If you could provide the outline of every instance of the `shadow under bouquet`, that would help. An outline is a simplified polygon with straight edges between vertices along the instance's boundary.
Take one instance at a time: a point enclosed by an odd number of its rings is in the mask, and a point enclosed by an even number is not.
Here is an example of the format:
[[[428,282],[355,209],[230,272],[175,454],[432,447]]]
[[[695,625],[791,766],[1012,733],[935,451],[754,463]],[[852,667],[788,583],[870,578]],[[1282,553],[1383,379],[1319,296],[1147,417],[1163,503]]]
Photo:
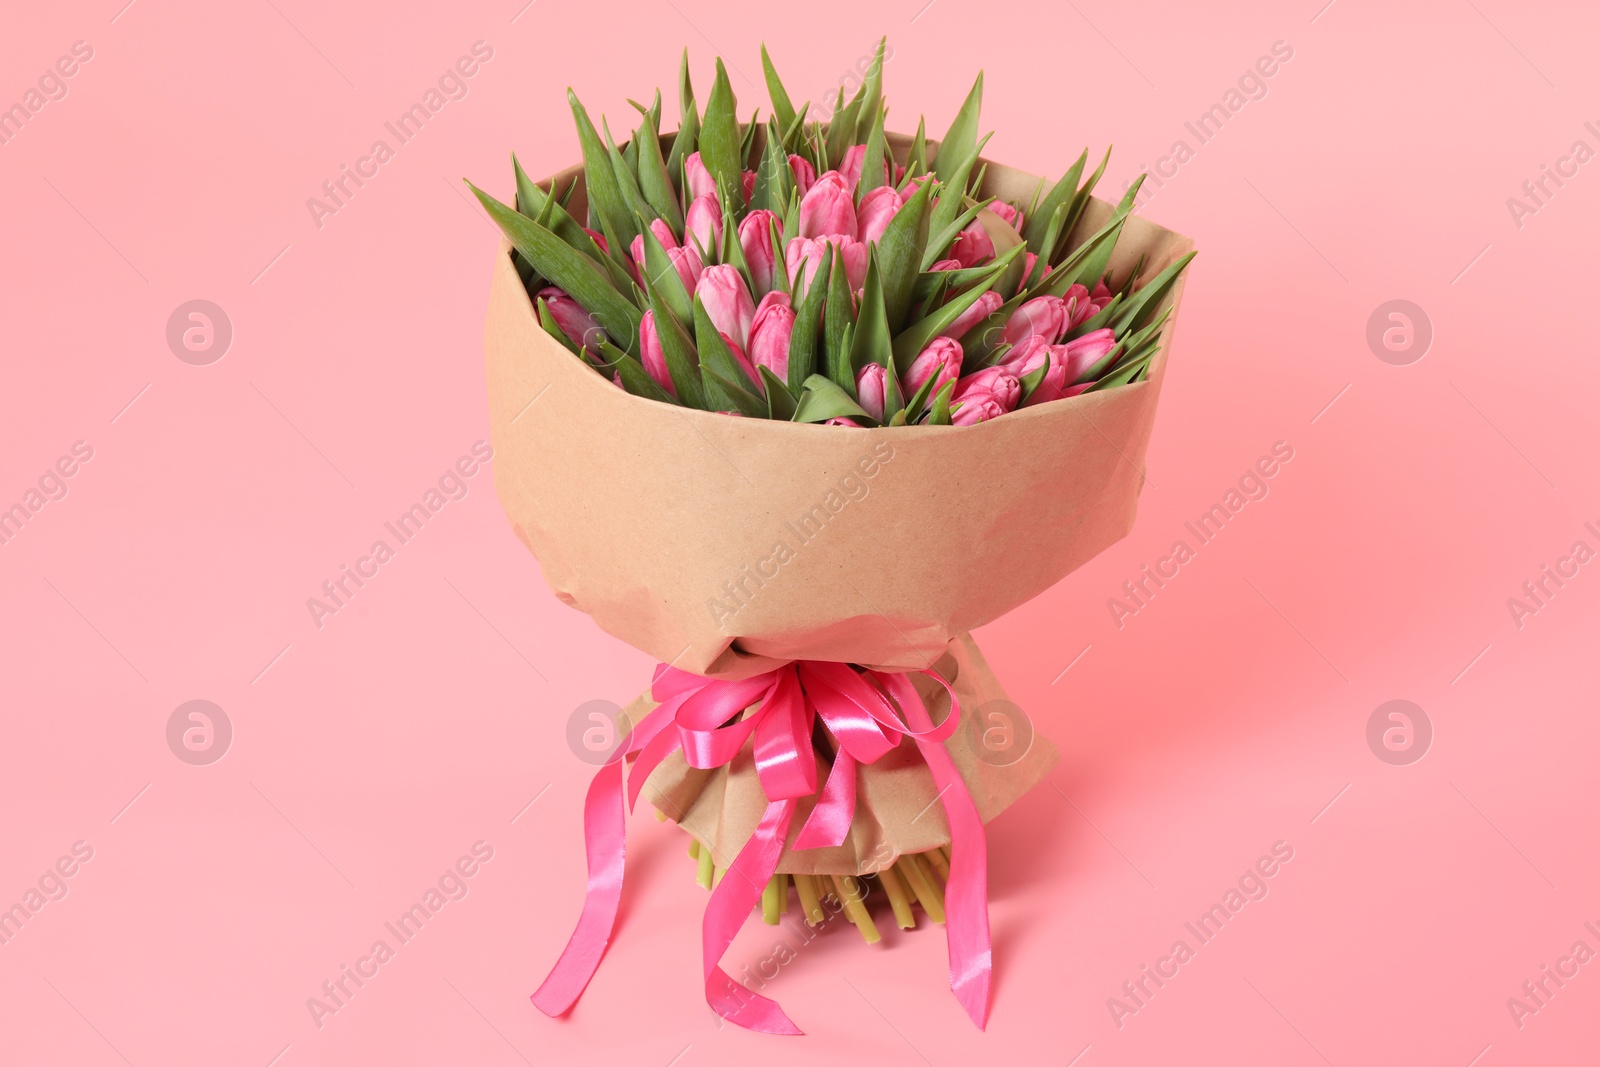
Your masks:
[[[775,1002],[730,978],[719,961],[752,910],[774,925],[793,904],[812,926],[842,913],[874,943],[879,914],[908,929],[923,915],[947,926],[952,991],[980,1028],[988,1017],[990,965],[984,825],[1046,775],[1057,755],[1044,737],[1019,738],[1012,705],[968,633],[1036,596],[1130,530],[1191,241],[1132,214],[1137,181],[1115,206],[1091,195],[1106,163],[1085,176],[1087,152],[1054,184],[984,159],[978,124],[982,76],[940,141],[885,131],[881,44],[860,89],[819,121],[794,106],[763,49],[771,116],[742,123],[721,61],[702,112],[683,61],[678,131],[662,134],[659,92],[623,146],[571,96],[584,163],[537,184],[514,161],[515,203],[473,190],[506,237],[495,259],[485,339],[496,487],[512,524],[558,597],[659,662],[652,686],[622,713],[616,746],[589,786],[584,814],[589,890],[575,933],[533,1002],[552,1017],[570,1009],[598,966],[613,933],[623,881],[625,813],[640,796],[687,832],[697,878],[711,893],[703,924],[703,982],[710,1007],[735,1024],[769,1033],[800,1033]]]

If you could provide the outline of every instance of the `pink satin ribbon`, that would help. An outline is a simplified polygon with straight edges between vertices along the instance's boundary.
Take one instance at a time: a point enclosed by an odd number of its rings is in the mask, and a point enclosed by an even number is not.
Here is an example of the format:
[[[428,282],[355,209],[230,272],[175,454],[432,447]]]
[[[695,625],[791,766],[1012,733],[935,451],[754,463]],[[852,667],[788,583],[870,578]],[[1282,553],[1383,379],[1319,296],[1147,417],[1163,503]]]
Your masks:
[[[615,926],[625,865],[625,811],[631,809],[645,780],[667,755],[681,748],[690,766],[706,769],[727,765],[752,739],[758,781],[769,803],[755,830],[713,890],[702,922],[703,970],[707,1003],[722,1017],[747,1029],[776,1034],[802,1034],[775,1002],[732,981],[719,962],[777,868],[800,798],[819,797],[792,845],[798,850],[842,844],[855,815],[857,765],[876,761],[909,736],[915,741],[931,773],[952,832],[950,875],[946,887],[947,936],[951,989],[980,1030],[986,1023],[992,963],[987,908],[985,837],[973,800],[943,743],[958,725],[959,705],[948,683],[934,671],[923,671],[950,692],[951,713],[937,727],[907,675],[854,669],[842,663],[799,661],[756,677],[731,682],[705,678],[662,665],[657,668],[651,695],[660,703],[622,740],[611,760],[596,773],[587,791],[584,819],[589,881],[583,911],[563,954],[531,1000],[551,1018],[568,1012],[596,972]],[[811,735],[818,715],[840,746],[820,794]],[[635,761],[624,790],[623,765],[634,756]]]

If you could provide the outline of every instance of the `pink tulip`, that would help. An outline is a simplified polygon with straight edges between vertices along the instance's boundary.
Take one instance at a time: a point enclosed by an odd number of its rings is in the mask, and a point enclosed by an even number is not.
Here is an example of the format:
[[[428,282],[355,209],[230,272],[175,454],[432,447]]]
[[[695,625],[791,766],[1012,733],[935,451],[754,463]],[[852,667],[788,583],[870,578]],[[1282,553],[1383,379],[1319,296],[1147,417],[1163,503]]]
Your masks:
[[[849,147],[846,151],[843,160],[839,165],[838,172],[844,179],[848,188],[854,192],[858,185],[864,161],[866,147],[863,143]]]
[[[643,365],[652,379],[672,396],[677,396],[676,389],[667,367],[652,311],[646,310],[642,317],[640,327],[640,347]]]
[[[688,295],[693,296],[703,272],[703,262],[699,253],[694,247],[666,249],[667,257],[680,278]]]
[[[992,398],[1005,412],[1014,409],[1020,400],[1021,388],[1019,379],[1008,366],[990,366],[959,379],[951,400],[966,402],[986,396]]]
[[[789,350],[795,315],[792,309],[789,295],[780,291],[771,291],[764,295],[757,306],[752,322],[749,356],[756,365],[765,367],[781,380],[787,380]]]
[[[1068,386],[1063,389],[1061,394],[1061,398],[1069,398],[1080,394],[1093,387],[1094,382],[1086,382]]]
[[[557,287],[548,286],[537,292],[537,298],[544,300],[557,326],[573,342],[592,352],[598,350],[600,341],[605,339],[604,331],[599,327],[595,319],[588,314],[575,299]]]
[[[803,198],[815,182],[816,176],[814,168],[810,162],[797,154],[789,154],[788,161],[798,193]]]
[[[715,193],[698,196],[690,205],[686,214],[685,231],[685,245],[698,246],[704,254],[716,257],[722,241],[722,209]]]
[[[1077,383],[1100,361],[1109,353],[1116,343],[1112,329],[1103,328],[1084,335],[1058,347],[1062,359],[1066,368],[1065,378],[1069,382]]]
[[[857,400],[862,409],[879,422],[885,421],[886,387],[886,371],[883,366],[875,363],[869,363],[858,372],[856,379]]]
[[[1025,266],[1023,274],[1024,279],[1031,278],[1038,260],[1037,254],[1027,251],[1024,255]],[[1050,274],[1052,268],[1048,263],[1044,266],[1040,276],[1041,280]]]
[[[958,426],[972,425],[996,418],[1006,413],[993,398],[987,395],[980,395],[962,403],[952,414],[952,424]]]
[[[778,216],[770,210],[758,209],[750,212],[739,224],[738,235],[742,252],[751,275],[756,297],[764,297],[773,287],[776,268],[775,255],[771,234],[771,224],[778,221]]]
[[[849,189],[853,192],[858,188],[864,164],[866,146],[862,144],[849,147],[839,168],[839,172],[845,179]],[[886,156],[884,167],[883,181],[887,182],[889,171],[889,162]]]
[[[903,388],[907,396],[915,394],[931,376],[935,378],[929,394],[934,396],[947,382],[955,380],[959,377],[963,359],[963,351],[958,341],[948,337],[936,337],[915,357],[902,376]]]
[[[1066,384],[1066,364],[1060,351],[1035,335],[1008,353],[1008,357],[1023,351],[1021,357],[1006,362],[1020,381],[1044,367],[1044,375],[1022,405],[1029,406],[1059,399]]]
[[[811,238],[838,234],[854,239],[857,235],[857,218],[852,192],[838,171],[830,171],[820,176],[801,200],[799,218],[799,236]]]
[[[709,193],[715,194],[717,190],[715,180],[702,161],[699,151],[691,154],[684,159],[685,182],[688,187],[688,194],[691,201]]]
[[[989,205],[988,209],[1010,225],[1019,232],[1023,229],[1024,214],[1011,204],[1003,201],[995,201]]]
[[[825,420],[824,425],[831,426],[843,426],[861,428],[860,424],[852,418],[846,417],[836,417]]]
[[[931,265],[930,271],[945,271],[962,269],[962,265],[958,259],[948,258],[937,261]]]
[[[607,242],[602,234],[592,229],[585,227],[584,232],[591,237],[600,248],[602,252],[609,254],[609,250]]]
[[[677,239],[670,226],[660,218],[651,221],[649,228],[666,251],[679,247]],[[631,258],[637,270],[644,271],[646,256],[642,234],[635,236],[630,246]]]
[[[1079,283],[1075,283],[1068,288],[1063,298],[1069,313],[1069,329],[1074,329],[1096,313],[1087,288]]]
[[[799,296],[810,284],[820,266],[826,246],[830,244],[834,247],[834,268],[844,268],[849,288],[853,291],[859,290],[864,284],[869,255],[867,246],[851,238],[836,235],[822,238],[796,237],[785,248],[785,261],[791,286]]]
[[[732,337],[741,350],[748,347],[755,309],[753,300],[740,273],[732,265],[715,265],[704,269],[697,288],[697,294],[715,328],[721,333]]]
[[[881,238],[888,225],[902,205],[895,190],[889,186],[880,186],[865,194],[857,208],[857,217],[860,241],[874,244]]]
[[[987,290],[947,328],[940,335],[958,340],[986,317],[999,309],[1005,301],[999,293],[993,290]]]
[[[1030,334],[1017,342],[1002,355],[997,365],[1010,367],[1015,375],[1021,379],[1028,371],[1019,369],[1026,366],[1030,371],[1040,365],[1045,358],[1043,354],[1050,349],[1050,342],[1036,334]]]
[[[976,266],[993,258],[995,254],[995,248],[992,240],[987,231],[979,221],[975,220],[959,233],[950,251],[953,258],[957,259],[963,267]]]
[[[1060,297],[1048,295],[1029,299],[1011,314],[1006,323],[1003,338],[1008,343],[1016,344],[1028,337],[1037,335],[1052,343],[1059,339],[1068,329],[1069,318],[1066,302]]]
[[[752,170],[746,170],[741,172],[741,184],[743,199],[747,205],[753,194],[756,180],[756,172]]]

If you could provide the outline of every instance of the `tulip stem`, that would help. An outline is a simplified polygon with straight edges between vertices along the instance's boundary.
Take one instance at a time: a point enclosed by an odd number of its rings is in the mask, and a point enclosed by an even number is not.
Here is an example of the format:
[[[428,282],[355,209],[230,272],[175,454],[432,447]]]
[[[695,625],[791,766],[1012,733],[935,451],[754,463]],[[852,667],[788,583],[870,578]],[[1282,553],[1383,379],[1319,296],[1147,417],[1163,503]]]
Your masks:
[[[949,878],[949,863],[943,852],[937,848],[921,854],[938,874],[941,882],[947,882]]]
[[[805,920],[811,927],[819,926],[825,921],[826,917],[821,905],[817,881],[810,875],[797,874],[793,876],[797,893]]]
[[[916,923],[905,888],[892,866],[876,872],[889,899],[899,929],[913,929]]]
[[[846,915],[858,929],[868,944],[878,943],[881,939],[881,935],[863,902],[863,894],[858,890],[853,891],[848,883],[853,880],[858,887],[861,882],[849,875],[832,875],[831,878],[844,911]]]
[[[709,891],[713,885],[713,872],[714,868],[713,859],[710,847],[702,845],[699,850],[698,856],[697,883]]]
[[[687,851],[690,858],[698,860],[700,852],[700,845],[697,839],[691,836],[688,843],[688,847]]]
[[[768,925],[777,925],[783,909],[783,904],[787,896],[787,875],[778,872],[772,876],[763,890],[761,902],[762,919]]]
[[[943,893],[928,872],[917,855],[902,856],[907,879],[916,891],[919,901],[933,922],[941,924],[945,923],[945,914]]]

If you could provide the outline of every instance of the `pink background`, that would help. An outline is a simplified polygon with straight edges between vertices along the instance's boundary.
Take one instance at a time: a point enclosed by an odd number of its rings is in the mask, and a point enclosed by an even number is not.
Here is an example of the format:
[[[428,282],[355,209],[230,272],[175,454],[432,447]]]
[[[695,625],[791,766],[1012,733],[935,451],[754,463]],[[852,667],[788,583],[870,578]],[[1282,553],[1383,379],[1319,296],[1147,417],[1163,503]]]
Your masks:
[[[1600,1037],[1600,963],[1590,963],[1520,1029],[1505,1002],[1600,924],[1594,654],[1600,575],[1591,563],[1519,627],[1506,603],[1600,521],[1592,313],[1600,163],[1589,163],[1519,228],[1505,202],[1600,123],[1593,5],[1468,1],[1001,6],[811,3],[803,11],[687,0],[622,5],[470,0],[447,5],[102,0],[18,8],[0,39],[0,103],[20,98],[79,39],[95,54],[0,152],[6,387],[0,397],[0,506],[17,502],[80,439],[94,455],[0,552],[0,648],[5,649],[0,904],[18,900],[79,840],[94,854],[0,952],[0,1060],[81,1064],[624,1063],[813,1063],[844,1054],[889,1062],[1508,1064],[1589,1062]],[[562,946],[582,897],[580,805],[589,770],[565,744],[568,714],[588,699],[623,701],[647,682],[650,663],[553,599],[509,529],[484,471],[320,630],[305,605],[487,431],[479,338],[495,235],[457,179],[508,195],[512,147],[536,176],[577,158],[563,88],[622,123],[689,45],[703,93],[719,48],[748,113],[765,38],[797,100],[828,95],[883,31],[891,36],[886,92],[902,129],[922,110],[940,132],[981,66],[992,157],[1050,175],[1113,140],[1112,192],[1183,137],[1196,151],[1143,210],[1198,243],[1135,533],[1056,588],[978,635],[1015,698],[1065,753],[1053,777],[990,827],[996,989],[989,1032],[974,1031],[946,989],[943,931],[889,932],[875,949],[836,929],[805,948],[768,988],[811,1036],[791,1041],[718,1028],[698,989],[699,891],[677,830],[635,817],[624,923],[598,976],[570,1020],[547,1020],[526,999]],[[319,1030],[306,1001],[479,839],[495,852],[454,901]],[[494,59],[336,215],[315,226],[305,203],[479,39]],[[1225,530],[1119,630],[1106,603],[1280,440],[1295,456]],[[1106,1004],[1278,840],[1295,856],[1227,927],[1120,1028]],[[224,359],[204,367],[177,360],[164,335],[175,307],[199,297],[223,307],[235,333]],[[1425,308],[1436,337],[1420,362],[1390,366],[1367,347],[1367,317],[1392,298]],[[222,706],[235,732],[225,759],[194,767],[168,750],[167,719],[192,698]],[[1433,723],[1432,749],[1406,767],[1381,762],[1364,737],[1375,707],[1413,700]],[[1207,145],[1184,130],[1280,39],[1294,55]],[[728,957],[730,971],[768,955],[775,933],[752,921]]]

